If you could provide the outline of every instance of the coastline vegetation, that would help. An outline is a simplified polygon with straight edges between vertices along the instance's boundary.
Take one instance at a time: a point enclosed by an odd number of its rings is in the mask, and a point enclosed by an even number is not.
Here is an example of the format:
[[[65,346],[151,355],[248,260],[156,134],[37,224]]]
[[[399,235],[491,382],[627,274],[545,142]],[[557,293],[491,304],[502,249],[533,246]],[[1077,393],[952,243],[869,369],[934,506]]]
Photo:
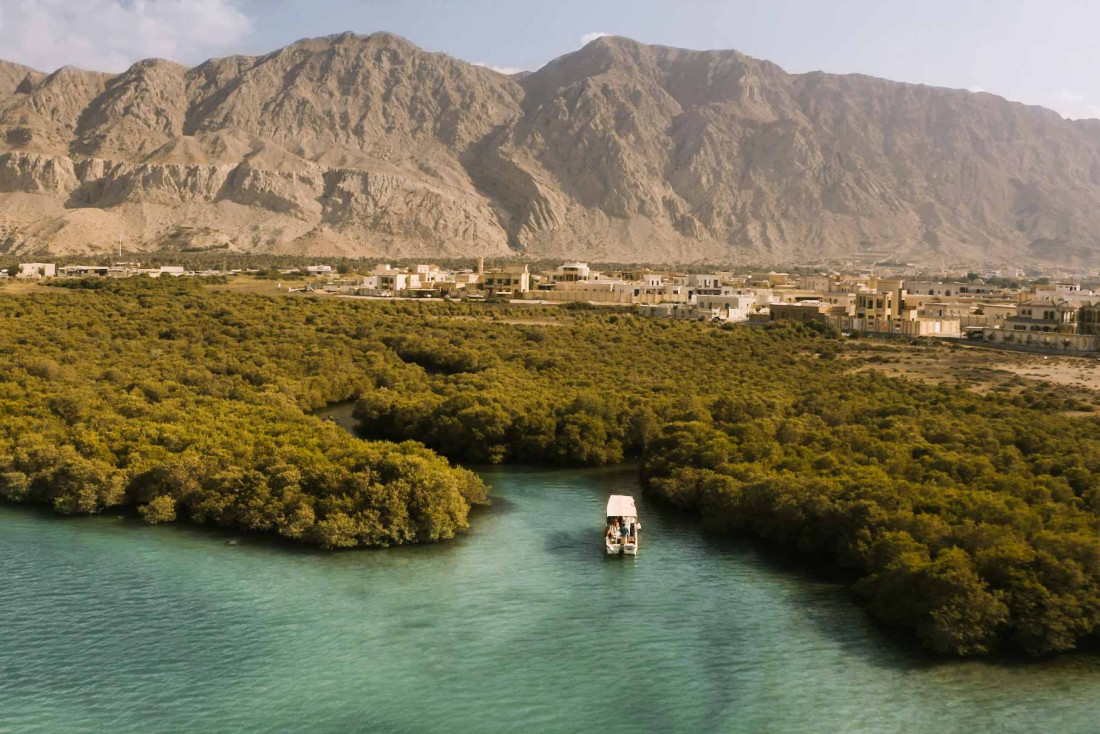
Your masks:
[[[598,466],[636,457],[647,491],[730,532],[750,532],[852,568],[871,613],[887,624],[910,630],[928,647],[944,654],[975,655],[1006,647],[1039,655],[1068,650],[1096,637],[1100,619],[1100,423],[1078,400],[1048,389],[979,394],[955,384],[930,385],[851,370],[862,347],[828,330],[790,324],[754,329],[671,322],[600,310],[262,296],[207,291],[195,282],[134,279],[86,291],[0,298],[0,494],[10,501],[46,502],[63,512],[88,512],[128,504],[152,522],[182,519],[273,532],[329,548],[443,540],[466,528],[469,507],[486,499],[478,478],[438,456],[469,463],[517,462]],[[354,396],[366,442],[358,441],[308,412]]]
[[[349,369],[351,362],[370,363],[370,357],[306,319],[318,319],[290,299],[232,298],[206,293],[194,280],[104,282],[103,288],[65,293],[36,293],[31,297],[0,296],[0,495],[6,501],[46,504],[65,514],[90,514],[112,507],[132,507],[150,522],[189,521],[268,533],[327,548],[381,546],[448,539],[467,528],[470,506],[487,501],[487,490],[475,474],[456,467],[417,443],[363,442],[306,411],[351,396],[359,370]]]

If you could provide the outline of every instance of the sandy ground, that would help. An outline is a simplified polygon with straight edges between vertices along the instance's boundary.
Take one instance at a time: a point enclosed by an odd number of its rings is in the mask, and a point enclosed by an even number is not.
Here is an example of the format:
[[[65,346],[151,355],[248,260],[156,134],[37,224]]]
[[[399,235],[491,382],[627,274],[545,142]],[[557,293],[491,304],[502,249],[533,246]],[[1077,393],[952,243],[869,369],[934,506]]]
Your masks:
[[[259,279],[246,276],[238,276],[229,279],[226,284],[214,284],[205,286],[208,290],[273,295],[286,295],[290,288],[303,288],[306,282],[289,279],[285,280],[275,280]]]
[[[1020,389],[1035,382],[1067,387],[1081,392],[1082,397],[1100,398],[1100,360],[1094,357],[1078,357],[1025,353],[963,345],[913,345],[895,342],[864,342],[844,357],[857,363],[853,371],[877,370],[886,374],[935,383],[960,382],[981,393],[1000,386]]]
[[[14,294],[23,295],[37,293],[55,293],[63,289],[48,289],[39,285],[37,281],[33,280],[11,279],[0,280],[0,293],[5,294]]]
[[[1086,388],[1095,391],[1100,391],[1100,360],[1083,358],[1051,357],[1046,362],[1041,359],[1021,360],[1015,363],[1005,362],[1000,364],[999,368],[1026,378],[1044,380],[1055,384]]]

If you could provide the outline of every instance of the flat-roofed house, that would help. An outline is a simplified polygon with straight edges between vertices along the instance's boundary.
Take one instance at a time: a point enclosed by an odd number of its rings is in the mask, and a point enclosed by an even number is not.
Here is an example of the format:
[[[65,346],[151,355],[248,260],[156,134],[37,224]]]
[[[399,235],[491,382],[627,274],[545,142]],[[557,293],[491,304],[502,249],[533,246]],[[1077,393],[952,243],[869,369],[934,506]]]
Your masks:
[[[59,274],[64,277],[79,277],[98,276],[105,277],[109,274],[110,267],[105,265],[101,266],[97,265],[67,265],[58,269]]]
[[[516,294],[527,293],[530,289],[530,273],[528,264],[513,264],[485,272],[481,281],[483,290],[492,293],[503,293]]]
[[[19,266],[19,271],[16,277],[19,278],[33,279],[55,277],[57,273],[56,265],[51,263],[21,263]]]
[[[829,304],[816,300],[805,300],[793,303],[774,303],[770,305],[770,321],[777,321],[789,320],[802,323],[813,322],[827,323],[830,311],[835,308]]]
[[[755,309],[757,301],[756,296],[752,294],[721,294],[717,295],[696,295],[696,304],[700,309],[716,312],[718,318],[727,321],[746,321]]]

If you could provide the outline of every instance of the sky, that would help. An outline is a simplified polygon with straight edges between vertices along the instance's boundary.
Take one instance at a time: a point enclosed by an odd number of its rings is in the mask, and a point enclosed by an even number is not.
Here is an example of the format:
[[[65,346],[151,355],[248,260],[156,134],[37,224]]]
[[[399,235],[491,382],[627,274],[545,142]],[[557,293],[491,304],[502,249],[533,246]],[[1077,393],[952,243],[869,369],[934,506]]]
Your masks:
[[[382,30],[401,35],[423,48],[507,71],[532,70],[602,34],[622,35],[648,43],[699,49],[736,49],[751,56],[771,60],[791,72],[863,73],[894,80],[989,92],[1014,100],[1049,107],[1070,118],[1100,117],[1100,2],[1093,0],[805,0],[203,0],[0,0],[0,57],[49,72],[63,65],[118,72],[140,58],[161,57],[189,64],[233,53],[262,54],[302,38],[351,31],[364,34]]]

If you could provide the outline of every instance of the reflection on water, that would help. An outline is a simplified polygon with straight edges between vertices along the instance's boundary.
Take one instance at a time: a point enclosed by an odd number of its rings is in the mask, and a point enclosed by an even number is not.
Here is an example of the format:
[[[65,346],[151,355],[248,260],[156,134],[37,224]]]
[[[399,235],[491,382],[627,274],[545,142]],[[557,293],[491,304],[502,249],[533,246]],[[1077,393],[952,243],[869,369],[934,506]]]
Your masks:
[[[313,414],[323,420],[334,423],[354,435],[357,435],[358,429],[358,421],[353,415],[356,403],[355,401],[347,401],[338,403],[316,410]]]
[[[0,507],[0,550],[4,571],[0,594],[0,731],[503,731],[764,731],[1095,731],[1100,675],[1097,658],[1081,655],[1031,665],[937,661],[886,636],[855,603],[842,585],[765,555],[751,544],[708,535],[695,522],[655,508],[641,498],[632,469],[534,470],[495,468],[482,472],[497,496],[495,508],[476,514],[474,531],[452,544],[337,554],[305,552],[245,537],[231,547],[221,535],[177,527],[150,527],[112,517],[62,520],[23,510]],[[638,496],[646,537],[638,559],[607,557],[602,550],[602,508],[611,492]]]

